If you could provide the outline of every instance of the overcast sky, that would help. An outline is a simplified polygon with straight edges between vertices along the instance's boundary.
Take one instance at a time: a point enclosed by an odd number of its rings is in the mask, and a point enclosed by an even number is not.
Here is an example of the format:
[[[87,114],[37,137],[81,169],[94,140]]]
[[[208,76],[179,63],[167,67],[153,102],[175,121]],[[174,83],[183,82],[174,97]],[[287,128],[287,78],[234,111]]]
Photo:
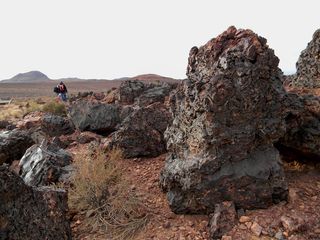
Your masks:
[[[320,27],[320,1],[316,0],[295,1],[283,0],[270,0],[266,1],[248,0],[221,1],[207,0],[101,0],[0,0],[0,79],[10,78],[17,73],[38,70],[46,74],[51,78],[73,77],[86,78],[101,78],[110,79],[147,73],[153,73],[178,78],[185,78],[185,74],[189,50],[193,45],[200,46],[227,29],[229,25],[234,25],[238,28],[248,28],[267,38],[269,46],[274,49],[276,54],[280,59],[280,67],[285,72],[294,72],[296,62],[300,53],[311,39],[314,31]]]

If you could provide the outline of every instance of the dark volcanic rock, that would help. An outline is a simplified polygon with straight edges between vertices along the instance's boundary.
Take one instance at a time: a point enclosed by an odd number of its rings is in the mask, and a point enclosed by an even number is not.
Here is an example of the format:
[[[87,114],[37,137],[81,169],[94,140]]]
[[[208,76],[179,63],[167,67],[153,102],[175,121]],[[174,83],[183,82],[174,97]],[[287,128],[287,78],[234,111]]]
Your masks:
[[[60,116],[48,114],[46,114],[43,118],[41,124],[42,131],[44,132],[51,137],[56,136],[71,134],[75,131],[73,124],[66,118],[64,118]]]
[[[142,92],[146,90],[148,88],[147,87],[143,82],[136,80],[127,80],[123,82],[122,82],[118,90],[119,97],[119,102],[122,104],[127,104],[125,105],[133,104],[136,97],[140,96]]]
[[[175,213],[198,213],[213,212],[215,204],[225,201],[233,201],[236,206],[244,209],[263,208],[270,206],[274,202],[287,198],[287,188],[278,151],[272,146],[285,132],[284,110],[282,104],[285,94],[281,80],[281,72],[278,67],[279,60],[274,54],[273,50],[266,45],[266,39],[258,36],[250,30],[242,30],[232,27],[200,48],[194,47],[190,50],[189,63],[187,73],[188,79],[182,83],[171,97],[170,103],[174,119],[172,124],[165,133],[169,153],[166,164],[161,174],[160,182],[163,189],[167,194],[170,206]]]
[[[140,106],[147,106],[151,104],[157,102],[161,102],[162,104],[165,100],[165,97],[169,96],[170,91],[171,91],[173,86],[166,83],[162,84],[163,85],[152,87],[154,88],[149,89],[142,94],[141,94],[137,100],[137,104]]]
[[[80,101],[74,103],[71,107],[70,113],[71,119],[75,126],[77,128],[81,131],[89,131],[99,133],[97,134],[107,135],[116,130],[117,125],[120,123],[120,116],[121,108],[116,105],[95,103],[91,102]]]
[[[296,64],[297,72],[295,76],[292,80],[292,86],[297,87],[320,88],[320,54],[319,56],[320,50],[320,28],[313,35],[313,39],[309,42],[306,49],[302,51],[298,60]]]
[[[125,158],[131,158],[141,156],[147,156],[152,157],[157,156],[162,153],[166,151],[166,148],[163,136],[163,134],[169,124],[171,123],[172,119],[171,115],[167,109],[163,104],[159,103],[155,103],[146,107],[135,109],[133,113],[126,118],[121,125],[120,129],[111,135],[111,140],[109,143],[109,148],[119,147],[123,151]]]
[[[210,239],[214,240],[219,239],[226,233],[231,230],[236,223],[236,213],[235,206],[233,202],[224,202],[215,205],[215,210],[213,214],[211,214],[209,222],[209,227]]]
[[[20,174],[26,184],[33,186],[42,186],[58,182],[60,177],[64,174],[69,174],[64,169],[64,167],[70,164],[72,159],[71,155],[66,152],[53,144],[49,144],[45,141],[40,145],[34,145],[26,151],[19,164],[20,166]]]
[[[285,119],[286,120],[287,128],[286,134],[279,140],[280,148],[283,146],[295,150],[297,154],[300,154],[314,159],[316,158],[320,159],[320,98],[315,96],[309,95],[300,95],[289,93],[287,97],[287,115]]]
[[[15,129],[16,130],[1,132],[0,135],[0,165],[5,162],[9,164],[10,164],[15,160],[19,160],[23,155],[28,148],[34,144],[34,142],[30,136],[29,132],[21,130]]]
[[[4,129],[8,126],[10,125],[9,121],[5,120],[0,120],[0,129]]]
[[[62,239],[71,239],[71,232],[70,225],[66,217],[67,207],[67,195],[65,191],[61,190],[54,190],[48,187],[34,188],[28,186],[24,184],[23,180],[8,170],[7,166],[0,166],[0,239],[24,239],[28,240],[45,239],[51,240]]]

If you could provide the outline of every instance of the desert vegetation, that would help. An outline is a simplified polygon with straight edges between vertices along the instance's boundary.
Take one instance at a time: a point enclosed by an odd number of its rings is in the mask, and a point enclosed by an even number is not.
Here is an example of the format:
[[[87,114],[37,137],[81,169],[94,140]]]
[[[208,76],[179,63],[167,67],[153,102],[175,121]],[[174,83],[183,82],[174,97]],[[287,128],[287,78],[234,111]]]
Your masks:
[[[130,239],[148,223],[149,215],[147,208],[131,188],[129,182],[123,174],[120,164],[122,158],[122,154],[121,150],[117,149],[106,151],[97,145],[91,144],[85,153],[77,155],[74,161],[76,172],[72,178],[69,190],[69,204],[70,208],[79,211],[86,211],[88,218],[84,219],[86,227],[91,228],[103,235],[107,236],[111,235],[112,239]]]

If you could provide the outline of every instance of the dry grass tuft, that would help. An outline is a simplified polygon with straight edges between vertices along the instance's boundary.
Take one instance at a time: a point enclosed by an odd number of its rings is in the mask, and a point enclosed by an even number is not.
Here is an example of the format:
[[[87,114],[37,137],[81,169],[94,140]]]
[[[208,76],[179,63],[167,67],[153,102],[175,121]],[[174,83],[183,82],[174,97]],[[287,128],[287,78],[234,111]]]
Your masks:
[[[40,111],[42,106],[36,100],[30,99],[28,100],[15,100],[11,103],[3,106],[1,106],[0,116],[0,120],[10,120],[19,119],[23,118],[23,116],[31,112],[38,111]]]
[[[140,230],[145,226],[149,218],[147,208],[131,189],[130,185],[122,173],[119,162],[122,158],[122,152],[117,149],[112,150],[106,153],[98,147],[93,147],[88,154],[77,156],[74,162],[77,171],[71,182],[71,186],[69,190],[69,202],[70,208],[79,211],[86,211],[88,216],[86,220],[87,226],[92,228],[96,231],[102,232],[113,239],[130,239]]]

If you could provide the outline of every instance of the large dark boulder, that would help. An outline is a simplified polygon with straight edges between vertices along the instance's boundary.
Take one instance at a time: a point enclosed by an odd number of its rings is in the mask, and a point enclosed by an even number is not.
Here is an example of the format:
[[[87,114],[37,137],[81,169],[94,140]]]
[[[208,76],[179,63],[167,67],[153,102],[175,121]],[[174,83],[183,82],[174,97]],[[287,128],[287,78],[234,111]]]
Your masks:
[[[46,114],[43,118],[41,124],[41,128],[43,132],[52,137],[56,136],[72,134],[74,131],[75,130],[73,125],[71,121],[67,118],[66,118],[59,116],[50,114]]]
[[[169,94],[174,87],[174,85],[171,85],[167,83],[163,83],[163,84],[151,88],[142,93],[137,99],[137,104],[140,106],[147,106],[153,103],[157,102],[164,103],[165,99],[165,98],[169,96]]]
[[[320,97],[315,96],[311,95],[300,95],[293,93],[288,93],[287,98],[287,115],[285,119],[286,120],[287,130],[284,136],[280,138],[277,145],[281,151],[283,149],[285,154],[289,150],[294,152],[302,157],[304,157],[315,160],[320,160]]]
[[[43,186],[58,182],[63,175],[70,174],[63,168],[71,164],[72,157],[69,153],[53,144],[49,144],[44,140],[41,145],[34,145],[28,149],[24,155],[21,159],[19,164],[20,168],[20,175],[23,179],[26,184],[33,186]]]
[[[140,157],[143,156],[154,157],[166,151],[166,145],[163,136],[163,134],[167,127],[172,122],[172,117],[167,108],[162,103],[156,103],[145,107],[135,109],[132,114],[127,117],[122,123],[120,129],[111,135],[111,139],[108,145],[111,148],[117,147],[121,149],[126,158]]]
[[[77,128],[81,131],[89,131],[104,135],[107,135],[116,130],[117,126],[120,122],[120,115],[121,109],[119,106],[112,104],[105,104],[90,102],[83,101],[79,101],[72,104],[70,108],[70,115],[71,119],[75,126]]]
[[[67,209],[67,193],[63,190],[55,190],[49,187],[33,188],[25,184],[21,178],[10,172],[6,166],[0,166],[0,239],[23,239],[27,240],[44,239],[50,240],[63,239],[71,239],[71,233],[70,224],[66,217]]]
[[[10,164],[15,160],[19,160],[24,154],[27,149],[34,144],[34,142],[30,136],[30,133],[27,131],[15,129],[11,131],[0,132],[0,165],[4,163],[6,163]]]
[[[276,202],[287,198],[287,187],[278,151],[273,145],[285,132],[285,114],[282,103],[285,95],[281,80],[281,72],[278,67],[279,59],[274,55],[274,51],[267,46],[266,40],[249,30],[237,30],[234,26],[229,29],[200,48],[194,47],[190,50],[189,63],[187,71],[188,79],[183,82],[172,96],[170,102],[173,115],[173,124],[165,131],[165,137],[169,154],[160,178],[162,189],[167,192],[167,196],[171,209],[177,213],[204,213],[213,212],[215,204],[225,201],[233,201],[236,206],[244,209],[265,208]]]

